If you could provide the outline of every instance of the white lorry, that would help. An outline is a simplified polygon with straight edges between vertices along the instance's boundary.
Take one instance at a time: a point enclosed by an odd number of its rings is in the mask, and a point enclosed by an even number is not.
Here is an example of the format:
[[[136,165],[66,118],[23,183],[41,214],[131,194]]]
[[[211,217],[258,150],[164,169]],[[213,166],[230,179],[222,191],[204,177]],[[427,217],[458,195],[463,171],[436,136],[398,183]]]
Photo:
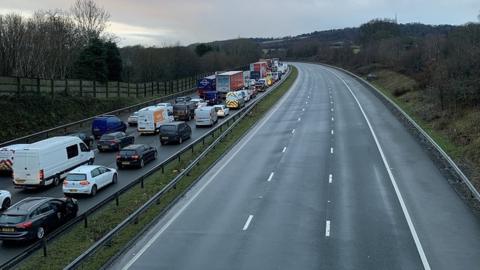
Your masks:
[[[165,107],[154,106],[150,106],[139,111],[138,116],[137,127],[139,134],[154,134],[158,132],[161,125],[165,123],[169,123],[173,121],[173,116],[169,113],[167,108]]]
[[[53,184],[58,185],[68,172],[79,166],[86,164],[93,164],[95,156],[93,151],[91,151],[83,141],[77,137],[69,136],[62,136],[58,137],[54,137],[28,145],[15,151],[15,161],[13,165],[13,181],[15,186],[24,188],[45,186]]]

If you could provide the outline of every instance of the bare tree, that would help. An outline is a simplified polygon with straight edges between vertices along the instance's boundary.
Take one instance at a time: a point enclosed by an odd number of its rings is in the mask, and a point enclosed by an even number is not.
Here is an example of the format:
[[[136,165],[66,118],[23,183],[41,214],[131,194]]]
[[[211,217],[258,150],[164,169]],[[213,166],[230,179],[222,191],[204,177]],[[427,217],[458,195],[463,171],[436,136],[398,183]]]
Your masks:
[[[85,43],[86,43],[92,38],[99,38],[106,28],[108,24],[110,18],[110,14],[102,7],[97,6],[94,0],[76,0],[75,4],[71,7],[71,12],[76,24]]]

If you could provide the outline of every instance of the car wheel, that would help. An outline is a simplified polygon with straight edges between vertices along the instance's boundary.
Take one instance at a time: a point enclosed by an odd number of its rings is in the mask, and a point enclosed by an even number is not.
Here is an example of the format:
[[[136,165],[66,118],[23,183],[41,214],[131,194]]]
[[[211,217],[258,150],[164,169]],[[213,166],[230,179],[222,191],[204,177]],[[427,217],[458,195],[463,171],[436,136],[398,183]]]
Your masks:
[[[5,210],[9,208],[11,204],[11,199],[9,198],[5,198],[5,200],[3,201],[1,209]]]
[[[143,168],[145,165],[143,157],[140,162],[140,166],[139,164],[140,168]]]
[[[97,187],[98,186],[94,185],[91,190],[90,194],[91,196],[95,196],[97,192]]]
[[[160,140],[161,145],[165,145],[166,142],[161,140],[161,142]]]
[[[120,163],[119,165],[118,163],[117,168],[121,170],[122,168],[123,170],[123,167]]]
[[[94,159],[90,159],[88,162],[88,165],[93,165],[94,163]]]
[[[53,184],[54,186],[58,186],[60,183],[60,177],[59,176],[55,176],[53,180]]]
[[[112,184],[116,184],[118,180],[117,174],[114,174],[112,178]]]
[[[183,140],[181,136],[178,141],[179,144],[182,144],[183,142]]]
[[[158,156],[158,152],[156,150],[154,153],[153,160],[156,160]]]
[[[45,229],[43,227],[39,227],[37,230],[36,235],[37,239],[43,239],[43,238],[45,235]]]

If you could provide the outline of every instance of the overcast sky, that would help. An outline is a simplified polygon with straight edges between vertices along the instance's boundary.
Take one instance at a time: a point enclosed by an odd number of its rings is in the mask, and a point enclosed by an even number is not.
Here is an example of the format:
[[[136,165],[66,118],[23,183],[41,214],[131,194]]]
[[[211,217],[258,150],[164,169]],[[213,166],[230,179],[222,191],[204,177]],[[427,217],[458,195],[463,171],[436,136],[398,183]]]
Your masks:
[[[178,42],[183,45],[199,42],[230,39],[240,37],[279,37],[307,33],[315,31],[357,26],[374,18],[394,18],[397,13],[399,23],[416,22],[431,24],[463,24],[467,22],[476,22],[480,7],[480,0],[323,0],[167,0],[97,0],[96,2],[111,13],[111,21],[109,30],[117,35],[122,46],[136,44],[161,46],[174,44]],[[0,0],[0,13],[16,12],[27,15],[38,9],[68,9],[75,0]]]

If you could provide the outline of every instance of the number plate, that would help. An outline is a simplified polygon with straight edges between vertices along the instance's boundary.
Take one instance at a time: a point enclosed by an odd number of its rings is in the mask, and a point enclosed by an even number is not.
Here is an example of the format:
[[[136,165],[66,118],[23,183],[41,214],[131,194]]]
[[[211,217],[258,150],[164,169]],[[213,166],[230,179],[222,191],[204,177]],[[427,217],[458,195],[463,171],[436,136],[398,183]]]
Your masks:
[[[162,137],[162,139],[167,140],[168,140],[168,137]]]
[[[16,230],[13,228],[5,228],[5,227],[0,230],[3,232],[13,232]]]
[[[122,162],[122,165],[129,165],[131,163],[129,162]]]
[[[77,189],[70,189],[70,192],[77,192]]]

